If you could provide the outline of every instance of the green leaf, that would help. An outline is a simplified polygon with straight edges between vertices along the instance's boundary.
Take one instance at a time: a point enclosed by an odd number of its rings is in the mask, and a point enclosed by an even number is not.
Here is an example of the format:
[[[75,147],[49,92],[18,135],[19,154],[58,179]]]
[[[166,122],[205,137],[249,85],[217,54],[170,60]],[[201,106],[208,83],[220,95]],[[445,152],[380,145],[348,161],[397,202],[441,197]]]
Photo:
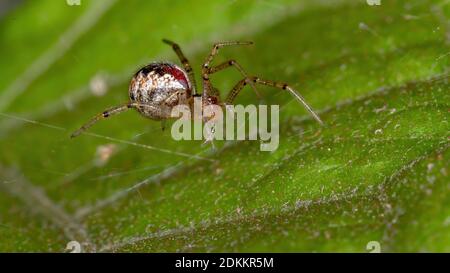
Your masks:
[[[366,252],[369,241],[379,241],[382,251],[450,251],[449,138],[449,5],[444,1],[382,1],[381,6],[369,6],[363,1],[272,1],[198,1],[198,5],[189,5],[183,1],[168,4],[162,1],[83,1],[80,7],[33,1],[23,3],[0,20],[0,29],[9,34],[1,37],[0,50],[13,52],[0,60],[0,99],[3,103],[0,119],[0,251],[63,251],[70,240],[84,242],[84,251],[143,251],[147,252],[202,251],[226,252],[233,251],[313,251]],[[128,112],[99,123],[87,134],[71,140],[69,133],[95,114],[125,101],[130,75],[142,65],[152,60],[170,59],[177,62],[175,54],[161,42],[162,37],[178,41],[196,68],[200,67],[215,40],[254,40],[255,46],[221,49],[217,62],[235,58],[249,74],[292,84],[319,113],[327,126],[321,128],[293,98],[282,91],[260,87],[264,97],[260,102],[250,90],[245,89],[235,102],[241,104],[260,103],[281,105],[279,148],[273,152],[261,152],[257,141],[217,143],[219,148],[214,150],[198,141],[174,141],[169,130],[162,132],[159,124],[142,118],[136,113]],[[242,76],[231,70],[213,76],[213,82],[224,96]],[[77,36],[66,32],[97,13],[96,21]],[[63,33],[73,40],[55,59],[55,44]],[[95,90],[104,83],[107,94],[94,97]],[[47,13],[49,18],[36,25],[32,22]]]

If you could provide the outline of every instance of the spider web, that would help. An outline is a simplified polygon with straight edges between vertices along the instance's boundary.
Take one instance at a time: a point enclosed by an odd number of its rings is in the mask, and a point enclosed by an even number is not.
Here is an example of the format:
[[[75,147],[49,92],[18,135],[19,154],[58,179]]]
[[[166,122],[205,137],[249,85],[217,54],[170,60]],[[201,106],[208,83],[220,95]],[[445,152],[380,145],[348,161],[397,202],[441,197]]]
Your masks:
[[[439,115],[448,105],[448,101],[437,102],[433,96],[443,96],[438,92],[430,97],[414,91],[413,96],[426,98],[423,105],[410,105],[408,101],[397,97],[400,89],[415,90],[411,85],[444,87],[449,75],[439,67],[448,60],[448,49],[439,39],[425,38],[394,46],[383,52],[373,51],[377,58],[373,63],[390,58],[404,60],[394,53],[407,50],[412,56],[425,45],[435,49],[427,52],[433,58],[424,60],[431,68],[412,75],[404,74],[405,79],[399,82],[393,81],[383,88],[380,81],[373,86],[354,83],[365,88],[359,93],[346,92],[331,101],[321,101],[317,96],[315,102],[322,106],[321,115],[341,121],[346,119],[339,116],[341,109],[357,109],[365,105],[378,116],[370,123],[352,121],[357,126],[349,136],[341,130],[335,137],[320,132],[283,93],[268,95],[268,100],[282,103],[285,125],[293,128],[282,131],[285,135],[281,149],[273,155],[257,154],[250,144],[229,142],[216,151],[200,145],[178,144],[170,139],[169,135],[160,131],[159,124],[146,125],[147,121],[137,119],[136,115],[128,113],[109,121],[74,141],[67,139],[72,127],[112,101],[108,96],[123,88],[128,76],[143,60],[131,65],[121,72],[105,74],[101,71],[94,72],[92,78],[102,74],[101,80],[107,86],[108,94],[93,102],[92,82],[81,85],[73,91],[61,92],[61,98],[45,104],[32,111],[2,112],[1,135],[3,148],[13,139],[26,145],[33,145],[25,138],[28,134],[41,141],[42,147],[32,147],[33,153],[39,154],[28,161],[20,159],[23,152],[17,144],[8,148],[12,156],[5,155],[1,168],[2,178],[1,191],[15,197],[38,215],[47,219],[65,234],[58,246],[47,249],[60,251],[66,246],[62,243],[75,239],[88,244],[87,250],[111,251],[123,249],[144,242],[144,250],[155,250],[153,242],[163,241],[164,248],[173,249],[165,239],[176,238],[182,243],[174,249],[188,251],[198,249],[217,250],[207,236],[221,236],[221,230],[228,225],[263,222],[271,214],[293,220],[294,216],[319,206],[325,207],[348,200],[362,199],[360,203],[341,209],[345,212],[361,206],[371,208],[376,211],[361,218],[366,219],[378,212],[369,200],[376,199],[388,217],[384,218],[385,238],[391,238],[395,232],[392,223],[397,215],[388,208],[392,202],[387,194],[379,196],[380,190],[375,188],[360,192],[357,185],[334,189],[321,180],[321,175],[348,173],[350,168],[355,167],[353,162],[326,162],[314,168],[314,160],[321,159],[327,161],[325,156],[315,154],[314,150],[344,146],[351,142],[361,141],[361,154],[348,156],[355,161],[364,161],[366,156],[376,162],[379,143],[396,143],[405,157],[390,168],[383,169],[382,176],[375,180],[384,185],[410,170],[431,156],[446,151],[448,144],[440,126],[433,130],[423,125],[428,131],[427,135],[402,134],[383,137],[368,137],[367,132],[379,132],[382,123],[381,132],[388,131],[390,125],[381,121],[399,114],[398,124],[403,124],[401,113],[432,106]],[[262,37],[290,24],[291,20],[302,20],[303,5],[284,6],[271,1],[262,1],[252,6],[255,14],[223,30],[222,34],[215,33],[200,42],[192,43],[182,49],[190,56],[197,56],[194,61],[200,63],[209,42],[223,36],[230,39],[249,36]],[[249,197],[233,188],[225,189],[223,185],[231,186],[235,178],[229,178],[221,170],[229,168],[223,165],[232,165],[239,168],[249,168],[248,174],[241,174],[241,181],[234,187],[257,190],[261,196],[270,196],[271,176],[276,180],[297,181],[313,176],[327,189],[307,191],[302,186],[293,188],[301,194],[295,197],[286,192],[273,200],[257,198],[255,204],[249,201]],[[353,65],[351,59],[356,58],[362,63],[366,61],[364,51],[341,54],[324,62],[314,62],[304,69],[286,66],[285,73],[289,79],[290,69],[301,69],[313,83],[308,86],[314,89],[319,77],[317,70],[327,75],[327,70],[342,69],[342,64]],[[198,217],[189,218],[199,210],[195,205],[204,204],[193,201],[184,205],[189,212],[185,218],[177,208],[177,197],[163,192],[178,192],[182,200],[190,200],[182,195],[192,193],[187,187],[198,189],[203,194],[208,194],[207,190],[201,191],[195,184],[217,189],[205,204],[227,204],[226,199],[233,204],[217,212],[209,208],[200,209]],[[382,28],[369,22],[351,27],[367,33],[362,35],[382,44],[383,38]],[[372,102],[383,96],[399,100],[397,108]],[[237,246],[250,242],[255,231],[251,230],[239,238]],[[352,229],[356,224],[350,221],[331,227],[336,230]],[[175,214],[174,219],[151,214],[154,204],[158,213]],[[261,11],[268,6],[276,6],[280,16]],[[267,74],[277,77],[282,64],[268,69]],[[290,161],[306,166],[300,174],[293,170]],[[236,80],[218,76],[216,81],[224,86]],[[164,48],[154,59],[165,58],[173,52]],[[441,16],[430,13],[444,30],[449,27],[442,22]],[[206,230],[209,234],[195,246],[196,236]],[[48,70],[44,69],[27,83],[27,87]],[[117,207],[133,214],[129,216],[119,213],[114,218]],[[135,222],[146,225],[129,230],[126,226]],[[324,11],[339,9],[324,1]],[[69,50],[50,62],[55,63],[58,59],[74,53]],[[253,98],[244,94],[243,101],[249,102]],[[227,244],[224,249],[243,249]],[[173,207],[160,205],[165,202],[174,202]],[[78,156],[72,160],[66,160],[73,152]],[[418,145],[423,148],[416,153],[412,150]],[[242,31],[242,23],[252,22]],[[107,100],[103,106],[96,105],[103,99]],[[300,160],[299,156],[305,156],[312,161]],[[222,5],[234,8],[235,2]],[[410,81],[420,75],[424,80]],[[255,161],[244,164],[238,160]],[[117,7],[112,6],[109,12],[113,13]],[[17,92],[18,104],[22,92]],[[302,226],[309,231],[319,230]],[[291,120],[292,112],[298,118]],[[224,52],[225,58],[233,54]],[[177,183],[178,178],[187,185]],[[373,150],[362,148],[369,145]],[[96,26],[92,24],[85,32]],[[105,239],[113,234],[111,241]],[[181,27],[174,23],[173,28]]]

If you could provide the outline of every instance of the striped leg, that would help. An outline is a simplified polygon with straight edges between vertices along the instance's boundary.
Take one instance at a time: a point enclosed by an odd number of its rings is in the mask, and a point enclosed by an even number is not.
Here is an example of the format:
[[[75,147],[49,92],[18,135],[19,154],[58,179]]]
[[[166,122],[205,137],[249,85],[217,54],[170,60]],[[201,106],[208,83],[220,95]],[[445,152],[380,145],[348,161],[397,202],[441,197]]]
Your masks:
[[[213,88],[211,84],[209,79],[210,69],[210,65],[213,59],[218,53],[219,49],[226,46],[243,45],[250,45],[254,43],[252,42],[227,41],[229,42],[221,42],[214,44],[214,45],[210,53],[207,57],[203,65],[202,72],[204,91],[207,95],[209,95],[213,93]]]
[[[79,129],[72,133],[70,137],[73,138],[78,136],[87,130],[99,121],[107,118],[111,116],[119,114],[133,108],[135,109],[140,108],[150,108],[155,111],[160,110],[160,109],[155,108],[155,106],[136,103],[130,103],[132,102],[118,106],[110,108],[99,114],[95,116],[90,120],[83,125]]]
[[[323,123],[319,116],[317,115],[311,107],[301,95],[301,94],[287,84],[285,83],[268,80],[264,80],[257,77],[247,77],[238,82],[234,87],[227,97],[225,101],[226,104],[232,104],[235,98],[243,88],[247,84],[251,82],[280,89],[285,90],[295,97],[295,99],[303,105],[313,117],[316,121],[323,125]]]
[[[247,74],[242,67],[237,61],[233,60],[229,60],[225,62],[209,69],[208,73],[211,74],[213,74],[220,71],[232,66],[236,68],[241,74],[244,78],[248,78],[248,76]],[[253,81],[251,81],[250,84],[252,88],[258,97],[261,98],[261,96],[256,87]]]

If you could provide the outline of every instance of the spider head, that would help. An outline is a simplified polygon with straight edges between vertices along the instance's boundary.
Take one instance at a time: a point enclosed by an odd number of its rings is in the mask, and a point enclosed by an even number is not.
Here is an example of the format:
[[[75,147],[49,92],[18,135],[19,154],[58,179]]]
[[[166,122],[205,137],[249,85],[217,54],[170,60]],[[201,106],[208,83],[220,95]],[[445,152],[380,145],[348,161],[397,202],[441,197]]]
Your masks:
[[[129,89],[129,95],[131,102],[142,104],[142,107],[137,107],[137,110],[143,115],[149,118],[157,120],[165,119],[170,117],[171,110],[175,105],[186,103],[191,94],[191,84],[185,71],[174,64],[163,62],[165,63],[152,63],[140,69],[132,78]]]

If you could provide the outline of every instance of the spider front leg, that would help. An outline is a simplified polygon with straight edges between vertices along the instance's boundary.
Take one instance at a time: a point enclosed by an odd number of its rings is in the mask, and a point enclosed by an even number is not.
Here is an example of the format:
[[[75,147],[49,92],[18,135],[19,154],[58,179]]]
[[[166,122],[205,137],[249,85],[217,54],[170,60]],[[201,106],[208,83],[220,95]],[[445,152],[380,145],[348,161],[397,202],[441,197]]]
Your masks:
[[[193,94],[197,94],[195,76],[192,67],[190,63],[181,50],[180,46],[176,43],[166,39],[161,40],[166,44],[170,45],[177,55],[183,65],[185,70],[192,85],[193,93]]]
[[[213,91],[213,89],[209,79],[209,74],[212,74],[208,71],[210,70],[210,65],[213,59],[218,53],[219,49],[226,46],[241,45],[251,45],[254,43],[250,41],[245,42],[235,41],[229,41],[227,42],[221,42],[214,44],[214,45],[210,53],[206,59],[203,65],[202,72],[203,84],[204,88],[204,92],[208,95]]]
[[[225,101],[225,104],[232,104],[235,98],[243,88],[247,84],[251,82],[284,90],[288,91],[292,95],[302,104],[319,124],[324,125],[322,120],[320,118],[314,111],[312,108],[301,95],[301,94],[287,84],[285,83],[268,80],[264,80],[257,77],[248,77],[243,79],[236,84],[232,90],[228,95]]]
[[[237,41],[225,41],[227,42],[223,42],[215,43],[213,47],[204,64],[204,68],[208,69],[213,59],[218,53],[219,49],[225,46],[242,45],[251,45],[254,43],[250,41],[243,41],[245,42]]]
[[[233,60],[229,60],[223,63],[211,68],[209,68],[208,73],[209,74],[213,74],[220,71],[232,66],[236,68],[241,74],[244,78],[248,78],[248,76],[247,74],[242,67],[238,62],[232,59]],[[260,97],[261,99],[261,95],[257,89],[253,81],[249,83],[259,99]]]

